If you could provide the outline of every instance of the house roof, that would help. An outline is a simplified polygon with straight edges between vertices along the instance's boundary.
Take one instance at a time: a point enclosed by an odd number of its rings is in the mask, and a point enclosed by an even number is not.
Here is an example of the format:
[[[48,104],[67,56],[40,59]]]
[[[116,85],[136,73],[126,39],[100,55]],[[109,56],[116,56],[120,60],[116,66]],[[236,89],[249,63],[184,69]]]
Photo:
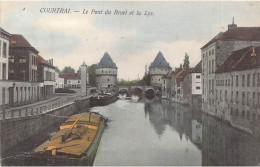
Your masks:
[[[191,72],[192,73],[201,73],[202,68],[201,63],[202,65],[202,61],[200,61],[193,69]]]
[[[216,41],[221,40],[219,41],[229,40],[233,40],[250,41],[255,41],[260,40],[260,27],[237,27],[229,29],[227,31],[218,33],[218,34],[205,45],[200,49],[203,49],[211,44]]]
[[[154,68],[159,67],[168,68],[172,69],[171,68],[169,64],[166,60],[161,52],[162,51],[159,51],[156,57],[152,63],[149,68]]]
[[[0,32],[4,33],[10,37],[12,35],[6,31],[2,28],[0,26]]]
[[[80,80],[81,78],[79,74],[75,73],[62,73],[58,76],[61,78],[73,80]]]
[[[45,65],[51,67],[52,68],[56,68],[54,66],[49,63],[48,62],[48,61],[43,58],[39,55],[38,54],[37,60],[38,64],[43,65]]]
[[[251,46],[233,52],[216,71],[216,73],[221,73],[225,72],[238,71],[251,69],[260,67],[260,46],[256,47]],[[254,52],[256,56],[252,56],[252,53]]]
[[[38,53],[38,51],[22,36],[24,35],[16,34],[12,34],[10,40],[10,44],[8,45],[12,48],[16,47],[21,48],[30,48],[34,50]]]
[[[112,68],[117,69],[117,68],[116,64],[115,64],[110,56],[107,52],[105,52],[102,58],[99,63],[98,62],[97,68]]]

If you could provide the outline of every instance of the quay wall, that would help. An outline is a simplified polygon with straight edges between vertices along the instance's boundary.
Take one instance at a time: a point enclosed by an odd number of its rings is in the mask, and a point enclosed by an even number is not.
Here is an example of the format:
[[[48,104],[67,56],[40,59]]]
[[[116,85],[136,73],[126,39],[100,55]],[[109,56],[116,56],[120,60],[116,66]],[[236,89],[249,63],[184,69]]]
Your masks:
[[[38,113],[32,113],[28,116],[21,117],[17,117],[6,119],[0,120],[0,152],[5,152],[9,149],[20,144],[24,141],[43,130],[47,129],[49,127],[58,123],[61,123],[66,120],[70,116],[82,112],[88,108],[90,104],[90,97],[78,99],[74,101],[68,102],[60,106],[55,106],[46,111]]]

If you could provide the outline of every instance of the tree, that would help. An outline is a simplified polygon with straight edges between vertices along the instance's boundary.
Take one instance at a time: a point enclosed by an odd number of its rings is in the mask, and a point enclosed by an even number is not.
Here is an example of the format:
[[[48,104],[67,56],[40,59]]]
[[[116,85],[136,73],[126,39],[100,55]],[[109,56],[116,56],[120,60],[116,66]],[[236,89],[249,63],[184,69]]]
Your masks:
[[[188,69],[189,67],[189,57],[187,53],[185,53],[185,55],[183,67],[184,69]]]
[[[59,73],[61,72],[59,68],[56,66],[55,67],[55,71]]]
[[[89,83],[92,87],[96,87],[97,86],[96,82],[95,73],[95,69],[96,71],[97,65],[96,64],[92,64],[88,69],[89,79]]]
[[[62,69],[62,73],[74,73],[76,71],[70,66],[65,66],[63,70]]]

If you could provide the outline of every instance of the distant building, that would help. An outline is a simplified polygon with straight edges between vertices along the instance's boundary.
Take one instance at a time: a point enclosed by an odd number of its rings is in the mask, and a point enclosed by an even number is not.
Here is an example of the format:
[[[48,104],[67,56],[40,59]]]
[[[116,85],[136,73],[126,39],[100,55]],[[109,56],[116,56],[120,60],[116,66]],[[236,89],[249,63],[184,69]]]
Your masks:
[[[48,60],[44,60],[41,56],[38,55],[38,60],[37,58],[38,66],[38,80],[39,82],[43,82],[44,88],[43,86],[42,93],[41,91],[42,96],[47,97],[53,96],[53,95],[55,91],[55,67],[53,65],[53,59]]]
[[[202,70],[202,83],[203,87],[202,94],[202,110],[212,115],[216,115],[215,107],[216,103],[215,98],[215,93],[216,79],[215,72],[223,63],[229,56],[233,51],[239,50],[247,47],[252,45],[259,46],[260,44],[260,27],[237,27],[233,20],[233,24],[228,25],[228,31],[218,33],[217,35],[201,48]]]
[[[113,61],[109,54],[106,52],[105,52],[102,58],[98,64],[96,69],[95,72],[97,86],[99,89],[106,88],[115,87],[117,84],[117,71],[118,69],[116,65]]]
[[[201,99],[202,92],[201,77],[201,61],[194,67],[196,68],[191,69],[190,72],[186,73],[182,81],[183,99],[186,103],[187,104],[192,105],[193,98],[197,98]]]
[[[76,73],[61,73],[60,76],[60,78],[64,78],[64,87],[67,88],[81,88],[81,78],[80,74]]]
[[[61,78],[59,72],[56,71],[55,74],[55,89],[60,89],[58,88],[63,89],[64,89],[64,78]]]
[[[159,51],[155,59],[150,66],[149,69],[150,80],[151,86],[162,87],[162,77],[167,74],[167,73],[171,71],[172,68],[171,68],[169,64],[166,60],[161,52]]]
[[[186,74],[190,72],[193,69],[185,69],[179,68],[172,76],[172,91],[174,92],[172,98],[173,101],[179,103],[186,103],[185,99],[183,97],[183,90],[184,92],[182,82]]]

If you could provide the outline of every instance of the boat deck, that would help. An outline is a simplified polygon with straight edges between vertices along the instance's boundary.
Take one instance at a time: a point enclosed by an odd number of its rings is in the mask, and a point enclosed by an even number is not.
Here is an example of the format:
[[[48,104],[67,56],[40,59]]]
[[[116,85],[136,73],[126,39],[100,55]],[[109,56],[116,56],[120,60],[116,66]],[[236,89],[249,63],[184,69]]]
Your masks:
[[[85,114],[81,114],[70,117],[67,121],[60,126],[60,131],[59,131],[48,140],[34,150],[35,153],[45,153],[47,152],[52,155],[62,155],[66,154],[69,155],[80,156],[89,148],[97,133],[100,122],[100,116],[92,112],[90,117],[90,113],[83,113]],[[67,136],[65,140],[61,140],[63,136]]]

